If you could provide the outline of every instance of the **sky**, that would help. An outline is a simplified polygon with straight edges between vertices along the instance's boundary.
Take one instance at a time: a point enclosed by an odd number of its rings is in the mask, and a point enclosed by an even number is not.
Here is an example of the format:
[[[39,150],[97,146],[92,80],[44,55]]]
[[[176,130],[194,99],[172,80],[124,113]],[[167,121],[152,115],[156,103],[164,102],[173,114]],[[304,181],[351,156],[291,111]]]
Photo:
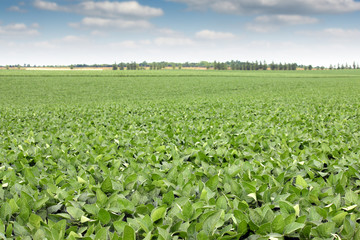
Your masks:
[[[296,63],[317,66],[360,63],[360,0],[143,0],[133,1],[73,0],[0,0],[0,65],[28,64],[35,65],[59,65],[125,62],[161,61],[176,62],[223,61],[234,60]]]

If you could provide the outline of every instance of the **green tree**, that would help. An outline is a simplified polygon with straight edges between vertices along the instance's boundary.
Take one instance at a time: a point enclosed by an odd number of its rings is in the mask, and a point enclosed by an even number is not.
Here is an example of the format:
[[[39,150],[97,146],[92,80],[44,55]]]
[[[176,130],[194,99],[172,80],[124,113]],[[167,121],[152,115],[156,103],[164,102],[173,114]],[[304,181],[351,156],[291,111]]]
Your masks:
[[[266,61],[264,61],[263,68],[263,70],[267,70],[268,69],[268,65],[267,65]]]
[[[276,68],[275,64],[274,63],[273,61],[270,65],[270,69],[273,70],[277,69]]]
[[[112,70],[117,70],[118,68],[116,63],[114,63],[112,67]]]
[[[313,68],[312,65],[309,65],[308,68],[310,70],[314,69]]]
[[[71,71],[74,67],[73,65],[70,65],[70,66]]]

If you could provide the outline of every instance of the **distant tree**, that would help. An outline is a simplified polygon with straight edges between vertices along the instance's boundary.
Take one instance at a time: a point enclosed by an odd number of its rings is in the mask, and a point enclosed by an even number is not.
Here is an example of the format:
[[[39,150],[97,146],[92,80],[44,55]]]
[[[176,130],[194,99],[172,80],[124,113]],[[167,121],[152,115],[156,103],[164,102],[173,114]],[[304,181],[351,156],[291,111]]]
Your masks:
[[[9,65],[6,65],[6,69],[9,70]]]
[[[268,66],[266,62],[267,61],[264,61],[263,68],[263,70],[267,70]]]
[[[304,66],[304,69],[305,71],[308,70],[308,66]]]
[[[275,64],[274,63],[273,61],[270,65],[270,69],[273,70],[277,69],[276,68]]]
[[[178,68],[180,71],[182,68],[182,64],[180,64]]]
[[[332,70],[333,70],[333,66],[334,65],[330,64],[329,69]]]
[[[309,65],[308,68],[310,71],[313,69],[312,65]]]
[[[358,63],[357,65],[357,69],[360,69],[360,67]]]
[[[232,70],[236,70],[236,66],[234,61],[232,60],[230,64],[231,71]]]
[[[73,65],[70,65],[70,66],[71,71],[74,67]]]
[[[116,63],[114,63],[112,67],[112,70],[117,70],[118,68]]]
[[[126,69],[125,68],[125,65],[122,61],[119,65],[119,69],[122,70]]]

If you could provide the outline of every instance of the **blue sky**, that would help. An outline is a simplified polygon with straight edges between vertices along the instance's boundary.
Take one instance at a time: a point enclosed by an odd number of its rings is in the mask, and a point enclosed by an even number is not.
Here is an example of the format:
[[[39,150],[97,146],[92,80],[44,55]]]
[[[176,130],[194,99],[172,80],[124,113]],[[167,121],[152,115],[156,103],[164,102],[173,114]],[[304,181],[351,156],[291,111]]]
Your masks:
[[[269,62],[296,62],[302,64],[322,65],[327,66],[331,64],[360,62],[360,2],[352,0],[159,0],[119,1],[87,0],[0,0],[0,65],[15,64],[47,65],[85,63],[89,64],[137,61],[166,61],[185,62],[238,60],[245,61],[265,60]]]

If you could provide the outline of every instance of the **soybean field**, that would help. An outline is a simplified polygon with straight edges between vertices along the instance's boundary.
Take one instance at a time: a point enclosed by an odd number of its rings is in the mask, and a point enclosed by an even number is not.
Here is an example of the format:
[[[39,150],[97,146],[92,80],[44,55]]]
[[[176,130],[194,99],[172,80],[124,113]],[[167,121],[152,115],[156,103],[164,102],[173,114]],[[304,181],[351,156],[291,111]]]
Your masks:
[[[179,70],[141,71],[46,71],[0,70],[0,239],[85,239],[111,240],[156,239],[164,240],[179,239],[199,240],[216,239],[360,239],[360,70],[318,71],[201,71]]]

